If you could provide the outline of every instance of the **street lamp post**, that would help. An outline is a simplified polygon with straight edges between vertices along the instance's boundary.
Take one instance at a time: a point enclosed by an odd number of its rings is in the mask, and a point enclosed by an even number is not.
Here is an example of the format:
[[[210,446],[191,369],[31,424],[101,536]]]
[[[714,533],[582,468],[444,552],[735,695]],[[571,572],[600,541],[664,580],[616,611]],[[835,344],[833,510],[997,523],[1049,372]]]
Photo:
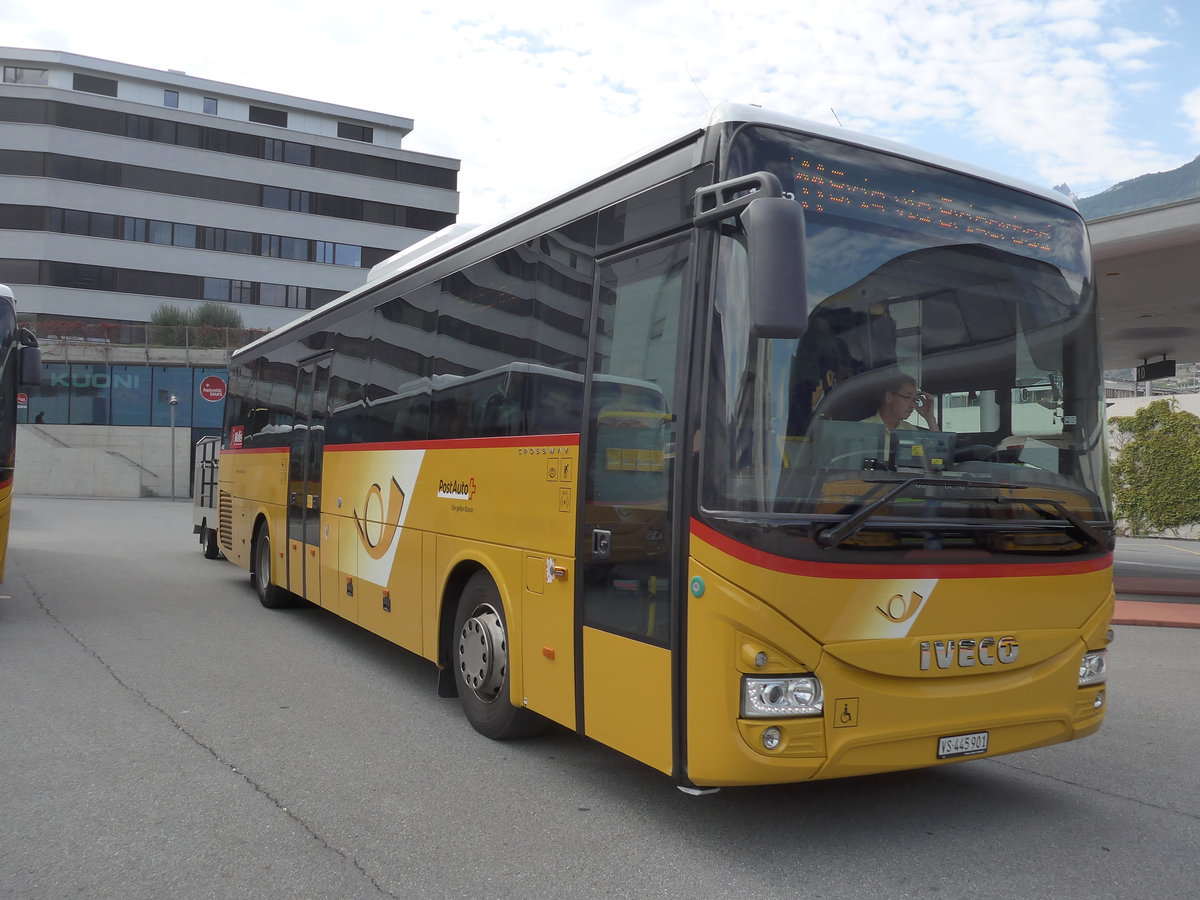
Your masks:
[[[171,394],[169,399],[170,413],[170,444],[171,466],[171,500],[173,503],[176,498],[176,433],[175,429],[176,423],[176,410],[178,403],[178,398],[176,394]]]

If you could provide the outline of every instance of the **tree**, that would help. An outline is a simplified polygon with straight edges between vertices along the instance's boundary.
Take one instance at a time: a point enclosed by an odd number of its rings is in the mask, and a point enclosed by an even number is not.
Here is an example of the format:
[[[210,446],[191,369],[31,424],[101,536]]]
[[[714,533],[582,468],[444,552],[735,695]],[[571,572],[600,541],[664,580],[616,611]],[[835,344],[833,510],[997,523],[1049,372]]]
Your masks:
[[[1180,409],[1175,401],[1156,400],[1129,416],[1111,418],[1109,422],[1121,448],[1112,467],[1112,478],[1117,518],[1124,521],[1130,534],[1137,536],[1158,534],[1167,531],[1177,534],[1181,527],[1200,522],[1200,417]]]

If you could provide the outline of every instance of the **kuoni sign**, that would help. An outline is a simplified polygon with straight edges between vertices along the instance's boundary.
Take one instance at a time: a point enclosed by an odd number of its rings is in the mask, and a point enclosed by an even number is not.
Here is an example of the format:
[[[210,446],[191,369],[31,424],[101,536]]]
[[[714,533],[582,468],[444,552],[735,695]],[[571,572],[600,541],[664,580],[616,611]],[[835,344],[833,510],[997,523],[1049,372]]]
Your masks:
[[[199,386],[199,391],[200,395],[204,400],[212,402],[219,402],[225,398],[227,390],[225,380],[217,376],[208,376],[202,380]]]

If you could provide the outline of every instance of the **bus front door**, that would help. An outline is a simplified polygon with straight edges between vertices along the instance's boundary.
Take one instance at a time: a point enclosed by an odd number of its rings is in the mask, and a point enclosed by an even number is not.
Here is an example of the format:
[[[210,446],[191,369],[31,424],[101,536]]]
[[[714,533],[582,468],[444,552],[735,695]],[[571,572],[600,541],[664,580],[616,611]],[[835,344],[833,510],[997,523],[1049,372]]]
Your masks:
[[[583,732],[670,775],[674,768],[675,693],[673,683],[675,643],[672,572],[677,523],[671,482],[675,424],[676,356],[688,243],[676,239],[599,263],[588,414],[583,437],[579,558],[582,562],[580,639],[581,717]]]
[[[287,522],[288,526],[287,543],[289,590],[317,604],[321,604],[320,577],[321,483],[329,369],[329,355],[300,365],[297,378],[296,405],[290,448]]]

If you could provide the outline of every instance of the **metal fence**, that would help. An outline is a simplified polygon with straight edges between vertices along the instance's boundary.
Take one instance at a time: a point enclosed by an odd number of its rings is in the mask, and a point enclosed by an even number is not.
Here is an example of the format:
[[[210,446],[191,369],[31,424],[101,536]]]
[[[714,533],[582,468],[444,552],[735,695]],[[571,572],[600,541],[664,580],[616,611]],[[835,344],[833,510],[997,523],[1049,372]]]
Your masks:
[[[216,349],[231,352],[264,335],[266,330],[247,328],[226,328],[213,326],[161,325],[146,323],[129,323],[83,322],[42,317],[32,317],[24,323],[36,334],[43,345],[56,343],[89,344],[107,344],[140,347],[162,347]]]
[[[227,366],[231,353],[266,333],[261,329],[176,325],[91,323],[42,317],[31,317],[23,323],[37,335],[45,362],[182,365],[191,366]]]

